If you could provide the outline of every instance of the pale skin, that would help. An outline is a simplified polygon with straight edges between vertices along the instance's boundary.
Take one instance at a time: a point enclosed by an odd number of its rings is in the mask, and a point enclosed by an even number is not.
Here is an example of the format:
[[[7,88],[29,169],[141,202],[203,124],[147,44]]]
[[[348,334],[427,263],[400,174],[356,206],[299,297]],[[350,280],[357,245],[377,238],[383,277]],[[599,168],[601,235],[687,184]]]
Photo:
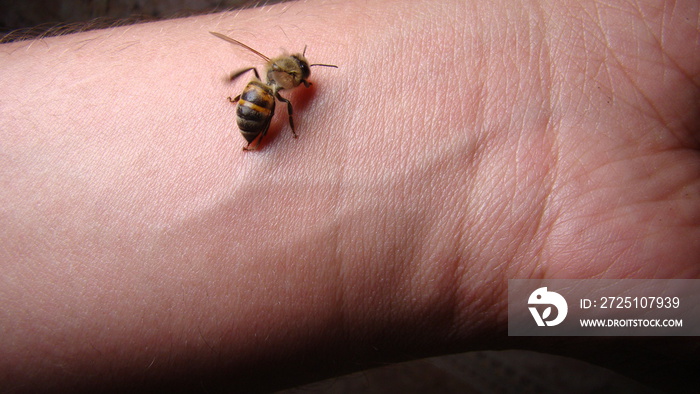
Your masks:
[[[505,295],[509,278],[700,278],[700,39],[697,0],[672,4],[580,1],[427,2],[303,2],[0,45],[0,334],[0,391],[132,387],[184,384],[266,388],[273,375],[284,385],[389,359],[508,345]],[[247,81],[226,82],[229,72],[259,63],[259,58],[210,35],[209,30],[229,35],[270,56],[303,50],[311,63],[338,64],[338,69],[314,67],[310,87],[281,92],[293,102],[297,139],[293,139],[282,103],[258,151],[242,152],[245,142],[235,127],[235,107],[225,98],[239,94]]]

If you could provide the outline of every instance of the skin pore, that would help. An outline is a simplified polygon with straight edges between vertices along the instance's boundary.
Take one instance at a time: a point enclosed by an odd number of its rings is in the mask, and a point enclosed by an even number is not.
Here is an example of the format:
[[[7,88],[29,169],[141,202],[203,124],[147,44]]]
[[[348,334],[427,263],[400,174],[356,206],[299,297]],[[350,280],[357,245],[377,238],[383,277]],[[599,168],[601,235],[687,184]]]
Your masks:
[[[369,363],[466,350],[514,346],[549,349],[535,341],[523,345],[507,339],[506,297],[508,278],[700,278],[699,39],[698,3],[505,1],[387,2],[300,2],[0,45],[0,294],[0,391],[75,390],[205,386],[263,389],[359,368]],[[239,94],[247,81],[225,82],[231,71],[259,63],[259,58],[210,35],[209,30],[228,34],[268,56],[305,51],[310,62],[339,65],[338,69],[314,67],[310,87],[281,92],[292,102],[298,139],[293,140],[281,102],[259,151],[242,152],[245,142],[235,127],[235,108],[226,98]],[[573,339],[563,347],[586,346],[589,342]]]

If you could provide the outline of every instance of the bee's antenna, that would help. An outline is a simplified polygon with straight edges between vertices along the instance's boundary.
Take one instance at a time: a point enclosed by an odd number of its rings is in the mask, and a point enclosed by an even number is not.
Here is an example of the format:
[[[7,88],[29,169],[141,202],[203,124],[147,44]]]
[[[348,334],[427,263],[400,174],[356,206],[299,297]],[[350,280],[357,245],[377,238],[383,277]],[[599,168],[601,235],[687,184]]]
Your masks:
[[[338,68],[338,66],[337,65],[323,64],[312,64],[309,66],[318,66],[329,67]]]

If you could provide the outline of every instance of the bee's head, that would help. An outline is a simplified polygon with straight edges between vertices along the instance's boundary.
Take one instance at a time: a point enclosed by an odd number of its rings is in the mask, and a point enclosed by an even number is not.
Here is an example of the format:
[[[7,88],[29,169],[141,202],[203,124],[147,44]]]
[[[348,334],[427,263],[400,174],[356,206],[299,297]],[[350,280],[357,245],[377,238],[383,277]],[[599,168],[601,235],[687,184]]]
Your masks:
[[[297,64],[300,71],[301,78],[299,82],[307,85],[307,81],[310,75],[310,66],[303,54],[296,54],[291,56]],[[306,49],[305,46],[304,53]]]
[[[280,57],[271,61],[268,71],[268,82],[274,84],[280,89],[290,89],[298,86],[303,83],[307,87],[311,84],[308,80],[310,73],[310,67],[315,66],[338,67],[334,65],[320,64],[309,64],[304,55],[306,46],[303,53]]]

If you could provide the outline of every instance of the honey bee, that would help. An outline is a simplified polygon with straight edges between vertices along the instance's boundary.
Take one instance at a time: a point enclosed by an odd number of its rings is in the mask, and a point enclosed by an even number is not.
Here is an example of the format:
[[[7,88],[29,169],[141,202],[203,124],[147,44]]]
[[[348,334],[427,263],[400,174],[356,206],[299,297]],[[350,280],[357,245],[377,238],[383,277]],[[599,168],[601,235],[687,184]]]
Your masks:
[[[222,34],[210,31],[211,34],[226,41],[244,48],[252,52],[266,61],[266,81],[263,83],[255,67],[249,67],[233,72],[228,79],[232,81],[249,71],[253,70],[255,77],[246,86],[241,94],[234,98],[228,97],[229,102],[236,104],[237,125],[248,144],[243,150],[253,150],[257,148],[269,129],[270,123],[275,111],[276,99],[286,104],[289,122],[294,138],[297,138],[293,121],[293,110],[291,102],[281,96],[279,92],[284,89],[292,89],[302,84],[307,88],[312,84],[308,80],[310,73],[310,67],[317,66],[338,68],[336,65],[324,64],[309,64],[305,57],[306,46],[301,54],[285,55],[271,59],[254,49],[236,40]],[[257,139],[255,148],[249,146]]]

